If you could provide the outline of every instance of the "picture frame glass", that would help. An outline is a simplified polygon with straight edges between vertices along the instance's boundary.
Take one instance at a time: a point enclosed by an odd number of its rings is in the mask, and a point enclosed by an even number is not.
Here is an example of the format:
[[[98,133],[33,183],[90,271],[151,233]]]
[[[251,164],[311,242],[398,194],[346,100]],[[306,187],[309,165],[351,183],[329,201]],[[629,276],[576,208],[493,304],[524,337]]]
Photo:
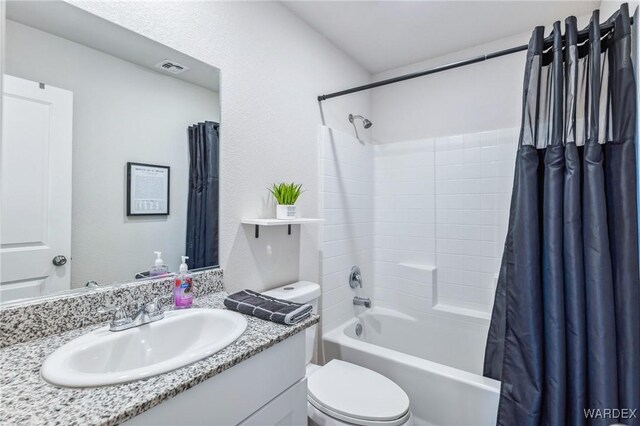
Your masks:
[[[170,168],[166,166],[129,162],[127,165],[127,216],[146,215],[169,215],[169,208]]]

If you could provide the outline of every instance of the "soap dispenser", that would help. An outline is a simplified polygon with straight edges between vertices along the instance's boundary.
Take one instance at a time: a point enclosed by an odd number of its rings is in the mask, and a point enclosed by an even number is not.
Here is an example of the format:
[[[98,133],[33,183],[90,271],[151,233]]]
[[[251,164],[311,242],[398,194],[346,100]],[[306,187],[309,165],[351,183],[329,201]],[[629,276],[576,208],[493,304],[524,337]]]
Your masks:
[[[186,261],[189,258],[186,256],[182,256],[182,262],[179,268],[179,272],[175,279],[174,294],[174,300],[176,309],[189,308],[192,306],[193,298],[192,275],[188,273],[188,267]]]
[[[153,267],[151,267],[149,274],[150,277],[157,277],[162,276],[168,274],[168,267],[164,263],[161,257],[161,252],[155,251],[156,258]]]

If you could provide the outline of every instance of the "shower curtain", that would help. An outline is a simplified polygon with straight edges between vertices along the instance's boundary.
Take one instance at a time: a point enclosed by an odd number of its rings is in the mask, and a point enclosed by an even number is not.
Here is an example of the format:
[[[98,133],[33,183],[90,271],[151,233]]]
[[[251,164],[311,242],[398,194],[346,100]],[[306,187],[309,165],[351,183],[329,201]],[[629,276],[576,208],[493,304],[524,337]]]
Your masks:
[[[604,25],[599,25],[599,14],[596,10],[587,29],[579,32],[574,16],[566,19],[563,38],[560,21],[555,23],[550,37],[545,41],[543,27],[535,28],[529,43],[523,92],[523,112],[508,230],[485,355],[484,375],[502,381],[497,424],[507,426],[542,425],[608,425],[614,423],[640,425],[640,279],[638,265],[637,191],[635,146],[636,140],[636,86],[631,59],[631,31],[628,7],[624,5]]]
[[[186,243],[186,254],[189,258],[188,263],[189,269],[193,269],[218,265],[218,210],[219,178],[219,123],[207,121],[203,123],[194,124],[188,128],[188,138],[190,161],[188,201]]]

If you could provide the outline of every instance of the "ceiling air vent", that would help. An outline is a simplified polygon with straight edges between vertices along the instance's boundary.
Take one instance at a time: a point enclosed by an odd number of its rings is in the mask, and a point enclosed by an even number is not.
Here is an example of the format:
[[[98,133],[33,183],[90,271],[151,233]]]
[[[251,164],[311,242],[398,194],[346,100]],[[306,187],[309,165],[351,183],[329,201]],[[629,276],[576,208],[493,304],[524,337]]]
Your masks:
[[[188,70],[189,68],[176,62],[168,60],[164,60],[159,63],[155,66],[173,74],[179,74],[183,72]]]

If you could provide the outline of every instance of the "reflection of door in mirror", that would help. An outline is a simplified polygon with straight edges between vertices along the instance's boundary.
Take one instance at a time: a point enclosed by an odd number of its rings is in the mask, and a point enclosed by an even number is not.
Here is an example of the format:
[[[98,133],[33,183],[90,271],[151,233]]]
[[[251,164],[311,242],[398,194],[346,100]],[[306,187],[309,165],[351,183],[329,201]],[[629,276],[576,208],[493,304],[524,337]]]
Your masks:
[[[4,301],[47,294],[70,288],[70,269],[71,221],[72,100],[72,92],[31,81],[6,75],[3,81],[3,104],[2,201],[0,237],[1,245],[0,253],[1,273],[0,298]]]

